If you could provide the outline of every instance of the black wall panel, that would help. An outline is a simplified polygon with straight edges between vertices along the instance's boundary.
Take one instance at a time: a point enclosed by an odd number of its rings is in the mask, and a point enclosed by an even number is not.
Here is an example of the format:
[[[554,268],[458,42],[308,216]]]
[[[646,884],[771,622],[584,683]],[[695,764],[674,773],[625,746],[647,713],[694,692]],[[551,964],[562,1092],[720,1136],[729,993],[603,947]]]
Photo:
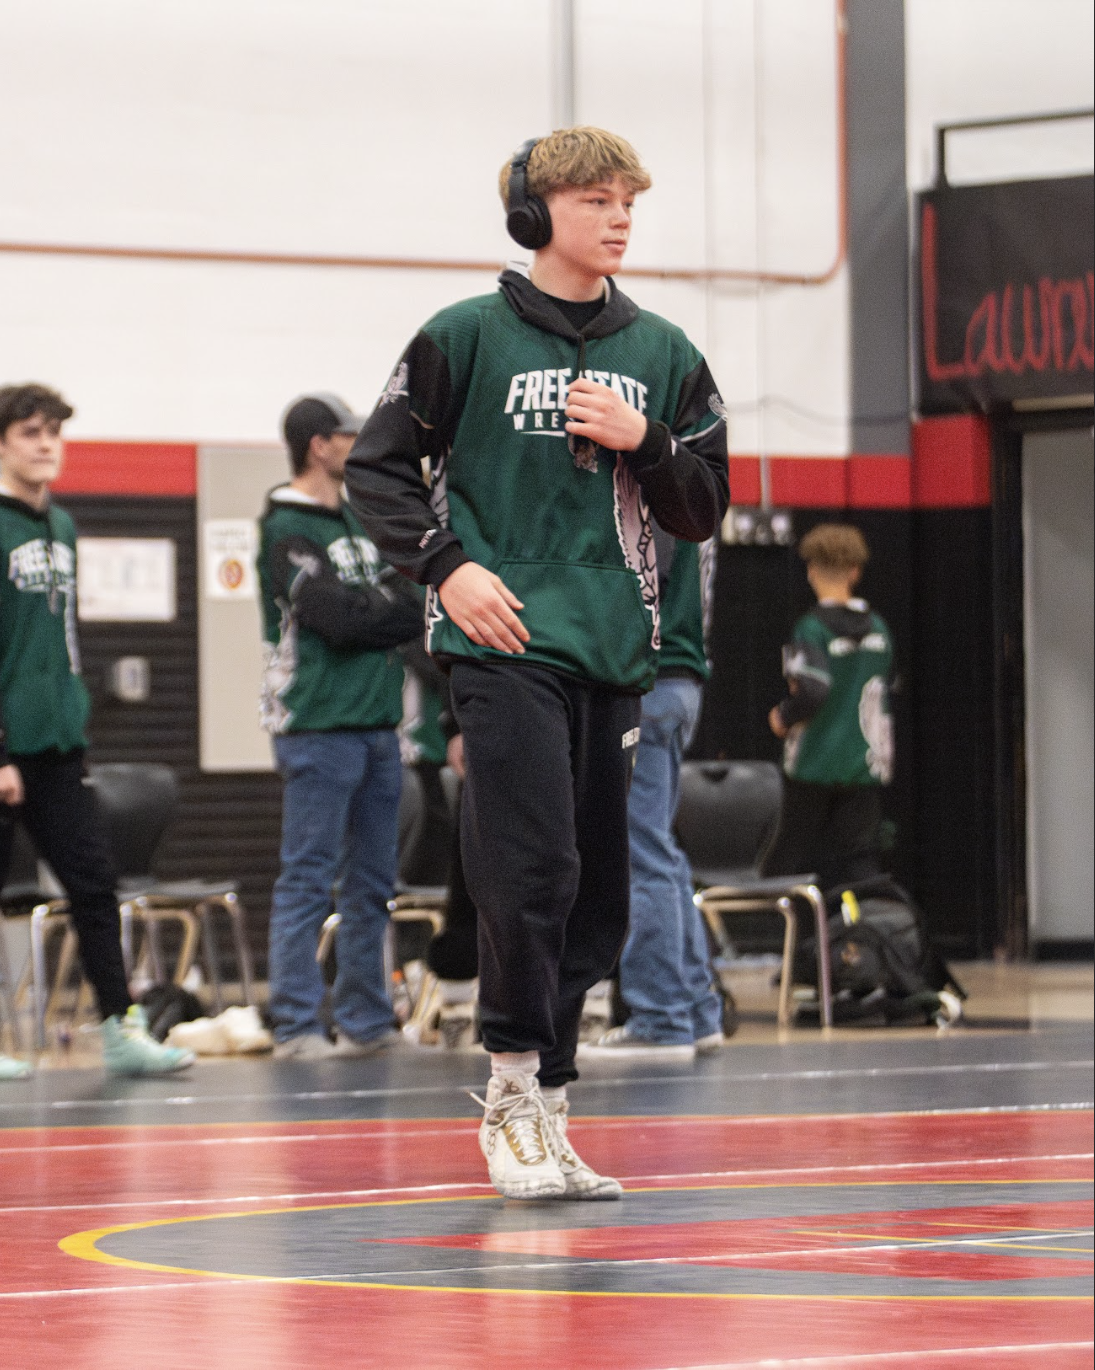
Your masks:
[[[185,498],[102,496],[65,496],[60,502],[71,512],[81,536],[173,538],[177,551],[177,617],[173,623],[82,623],[80,633],[84,673],[93,700],[89,761],[158,760],[175,767],[182,790],[180,810],[157,855],[156,873],[165,878],[239,879],[260,975],[265,975],[265,953],[271,889],[277,873],[282,789],[277,775],[261,773],[207,774],[200,771],[198,752],[197,582],[195,501]],[[109,694],[109,668],[118,657],[145,656],[151,661],[151,695],[148,703],[123,703]]]

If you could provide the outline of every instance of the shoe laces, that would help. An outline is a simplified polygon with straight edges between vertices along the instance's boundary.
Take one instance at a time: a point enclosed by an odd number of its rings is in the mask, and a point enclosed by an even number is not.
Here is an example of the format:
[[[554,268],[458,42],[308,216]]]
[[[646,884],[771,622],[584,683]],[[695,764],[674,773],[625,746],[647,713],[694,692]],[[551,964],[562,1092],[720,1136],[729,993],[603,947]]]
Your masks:
[[[154,1041],[148,1030],[147,1019],[142,1011],[133,1011],[138,1006],[131,1006],[127,1012],[119,1017],[119,1024],[121,1035],[129,1041]]]
[[[532,1087],[525,1089],[506,1088],[498,1100],[491,1102],[468,1090],[470,1096],[486,1109],[485,1121],[489,1127],[501,1127],[513,1152],[524,1165],[537,1165],[554,1158],[555,1127],[540,1093],[534,1082]]]

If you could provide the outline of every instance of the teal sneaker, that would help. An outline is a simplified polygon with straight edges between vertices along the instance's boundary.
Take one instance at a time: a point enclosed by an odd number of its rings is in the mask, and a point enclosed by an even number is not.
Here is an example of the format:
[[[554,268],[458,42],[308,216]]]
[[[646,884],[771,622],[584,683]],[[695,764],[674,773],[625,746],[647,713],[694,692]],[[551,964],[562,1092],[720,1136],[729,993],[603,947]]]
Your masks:
[[[0,1053],[0,1081],[25,1079],[31,1076],[33,1072],[31,1066],[26,1062],[12,1058]]]
[[[192,1065],[196,1059],[194,1053],[184,1049],[169,1047],[159,1042],[149,1034],[146,1013],[142,1006],[134,1004],[130,1006],[124,1018],[117,1015],[107,1018],[102,1025],[103,1056],[104,1066],[109,1074],[124,1076],[154,1076],[171,1074]]]

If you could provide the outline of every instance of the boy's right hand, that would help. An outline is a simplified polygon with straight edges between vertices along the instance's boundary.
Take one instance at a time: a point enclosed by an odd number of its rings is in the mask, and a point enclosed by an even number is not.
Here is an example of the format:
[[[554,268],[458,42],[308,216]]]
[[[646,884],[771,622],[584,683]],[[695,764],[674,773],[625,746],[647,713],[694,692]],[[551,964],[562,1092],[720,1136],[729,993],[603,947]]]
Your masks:
[[[454,570],[442,583],[438,591],[441,602],[452,621],[477,645],[493,648],[508,654],[522,654],[530,635],[514,611],[524,607],[498,576],[475,562],[465,562]]]

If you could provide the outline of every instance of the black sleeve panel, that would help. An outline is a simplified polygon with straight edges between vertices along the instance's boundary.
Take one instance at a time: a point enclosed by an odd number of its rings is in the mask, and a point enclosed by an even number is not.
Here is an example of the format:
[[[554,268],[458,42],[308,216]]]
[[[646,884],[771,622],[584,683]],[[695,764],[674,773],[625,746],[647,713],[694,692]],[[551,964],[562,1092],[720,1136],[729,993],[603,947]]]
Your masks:
[[[423,332],[411,341],[372,414],[357,437],[345,469],[345,481],[351,507],[386,560],[419,584],[436,584],[467,559],[454,533],[442,527],[430,503],[430,493],[421,473],[424,459],[434,468],[449,452],[459,415],[454,399],[448,363],[443,351]]]
[[[399,652],[406,669],[414,673],[425,688],[430,689],[447,700],[449,689],[449,678],[445,671],[439,667],[425,649],[424,640],[421,637],[404,645]]]
[[[270,561],[274,593],[279,603],[288,604],[299,625],[315,633],[330,647],[341,650],[388,650],[408,641],[423,632],[423,611],[418,595],[408,586],[401,586],[399,574],[390,571],[376,586],[351,586],[341,581],[328,561],[323,549],[304,538],[287,538],[272,547]]]
[[[785,649],[784,675],[793,687],[792,693],[779,704],[779,712],[784,725],[789,728],[798,723],[809,722],[818,714],[828,698],[831,688],[831,677],[826,656],[816,645],[799,641]]]
[[[659,593],[664,595],[669,581],[676,554],[677,540],[665,532],[655,519],[652,524],[652,529],[659,584]]]
[[[705,363],[701,360],[682,384],[673,430],[659,422],[650,422],[645,440],[631,458],[631,464],[653,515],[666,531],[683,540],[701,542],[717,533],[729,503],[728,453],[725,419],[710,410],[711,397],[717,397],[717,389]]]

